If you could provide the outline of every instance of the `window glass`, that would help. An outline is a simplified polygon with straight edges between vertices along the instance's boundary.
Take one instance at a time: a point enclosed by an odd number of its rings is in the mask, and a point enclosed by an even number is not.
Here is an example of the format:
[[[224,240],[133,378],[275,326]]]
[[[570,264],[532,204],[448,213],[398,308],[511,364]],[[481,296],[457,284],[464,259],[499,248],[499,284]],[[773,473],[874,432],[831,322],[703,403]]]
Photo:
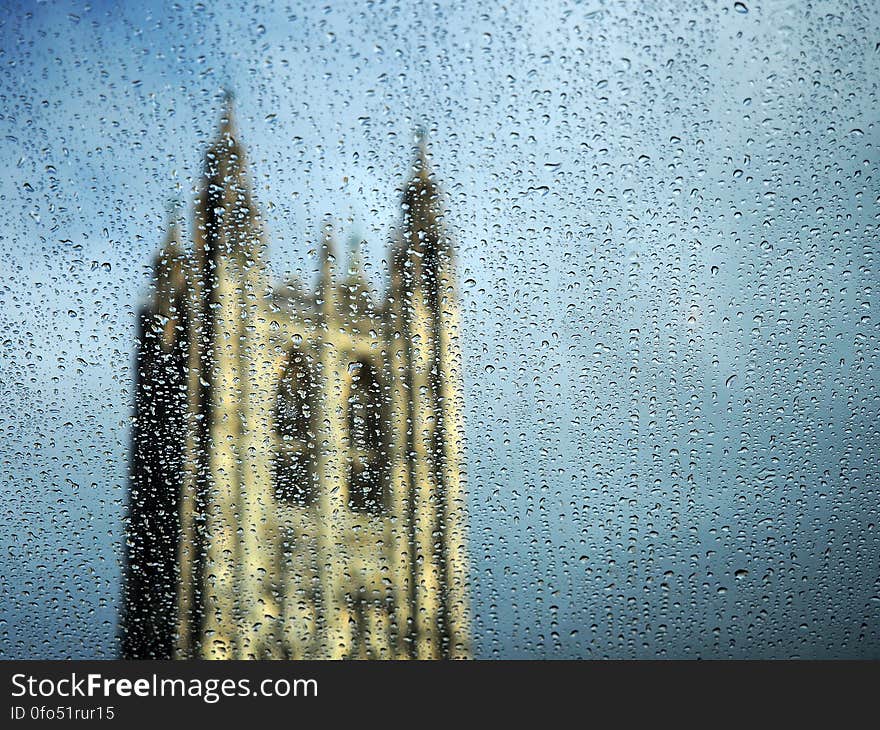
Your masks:
[[[86,2],[12,2],[0,14],[0,403],[0,657],[404,658],[880,658],[880,484],[878,264],[878,103],[880,2],[713,0],[701,3],[582,0],[408,3]]]

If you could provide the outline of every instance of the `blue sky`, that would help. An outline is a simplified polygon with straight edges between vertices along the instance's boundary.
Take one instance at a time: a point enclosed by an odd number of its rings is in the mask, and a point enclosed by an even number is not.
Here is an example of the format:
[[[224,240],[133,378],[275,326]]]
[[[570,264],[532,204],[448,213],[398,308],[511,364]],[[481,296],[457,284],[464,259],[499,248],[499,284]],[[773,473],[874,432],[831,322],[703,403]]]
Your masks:
[[[495,6],[471,2],[403,3],[8,3],[0,27],[0,196],[7,224],[0,231],[0,396],[0,480],[0,652],[5,656],[113,656],[115,647],[136,307],[148,290],[149,263],[164,233],[169,199],[191,204],[204,153],[217,127],[222,89],[231,87],[277,274],[313,275],[317,230],[329,213],[341,235],[363,237],[374,280],[381,286],[385,245],[399,213],[397,189],[408,173],[415,128],[427,127],[437,176],[448,193],[448,221],[459,249],[463,312],[475,645],[481,657],[878,656],[880,573],[878,541],[877,322],[873,314],[877,235],[877,9],[850,3],[749,2],[745,14],[729,3],[516,2]]]

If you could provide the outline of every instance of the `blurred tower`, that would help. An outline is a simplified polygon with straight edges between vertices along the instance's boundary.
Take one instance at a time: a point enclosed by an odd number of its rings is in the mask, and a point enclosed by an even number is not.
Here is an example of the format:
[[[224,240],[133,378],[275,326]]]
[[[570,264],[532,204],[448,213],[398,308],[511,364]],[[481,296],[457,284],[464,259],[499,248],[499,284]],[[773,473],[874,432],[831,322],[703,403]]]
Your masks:
[[[470,655],[462,457],[462,396],[454,251],[443,229],[439,191],[430,176],[424,142],[403,193],[403,219],[390,253],[390,286],[381,302],[364,276],[356,247],[340,274],[331,225],[325,225],[318,285],[312,294],[297,280],[271,289],[259,215],[250,193],[244,155],[227,102],[219,134],[207,154],[202,189],[195,211],[195,240],[192,250],[184,253],[175,227],[157,262],[155,292],[140,317],[123,643],[125,657],[282,658],[464,658]]]

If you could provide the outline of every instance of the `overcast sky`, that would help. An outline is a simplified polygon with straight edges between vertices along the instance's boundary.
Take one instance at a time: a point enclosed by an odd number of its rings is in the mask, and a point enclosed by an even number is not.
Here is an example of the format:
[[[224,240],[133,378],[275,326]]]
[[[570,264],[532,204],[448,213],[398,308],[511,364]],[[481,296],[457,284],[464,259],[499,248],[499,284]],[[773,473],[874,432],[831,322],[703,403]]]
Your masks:
[[[217,130],[223,88],[231,88],[277,275],[313,276],[315,235],[327,215],[335,216],[340,239],[362,237],[374,282],[383,287],[385,245],[399,214],[399,188],[409,172],[416,128],[427,127],[437,179],[448,194],[448,224],[458,247],[463,315],[475,650],[485,657],[784,656],[880,657],[880,545],[878,541],[878,325],[876,315],[878,9],[869,3],[827,2],[528,2],[172,3],[7,3],[0,25],[0,188],[5,224],[0,230],[0,548],[0,655],[46,657],[115,656],[136,310],[148,290],[149,265],[166,227],[169,201],[193,202],[205,149]]]

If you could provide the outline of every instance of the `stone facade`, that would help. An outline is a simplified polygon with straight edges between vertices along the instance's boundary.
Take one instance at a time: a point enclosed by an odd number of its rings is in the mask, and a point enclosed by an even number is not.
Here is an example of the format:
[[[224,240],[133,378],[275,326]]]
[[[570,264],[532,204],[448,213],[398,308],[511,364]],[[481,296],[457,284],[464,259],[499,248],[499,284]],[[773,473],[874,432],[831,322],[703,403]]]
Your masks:
[[[175,225],[157,259],[153,293],[140,315],[125,600],[122,642],[125,657],[230,658],[466,658],[470,651],[462,434],[462,396],[454,251],[443,230],[440,198],[422,146],[402,196],[402,220],[389,251],[389,280],[384,300],[377,302],[354,254],[339,272],[330,229],[320,245],[321,269],[314,293],[294,281],[273,288],[265,261],[265,240],[229,104],[215,144],[207,151],[202,191],[195,208],[193,246],[185,247]]]

